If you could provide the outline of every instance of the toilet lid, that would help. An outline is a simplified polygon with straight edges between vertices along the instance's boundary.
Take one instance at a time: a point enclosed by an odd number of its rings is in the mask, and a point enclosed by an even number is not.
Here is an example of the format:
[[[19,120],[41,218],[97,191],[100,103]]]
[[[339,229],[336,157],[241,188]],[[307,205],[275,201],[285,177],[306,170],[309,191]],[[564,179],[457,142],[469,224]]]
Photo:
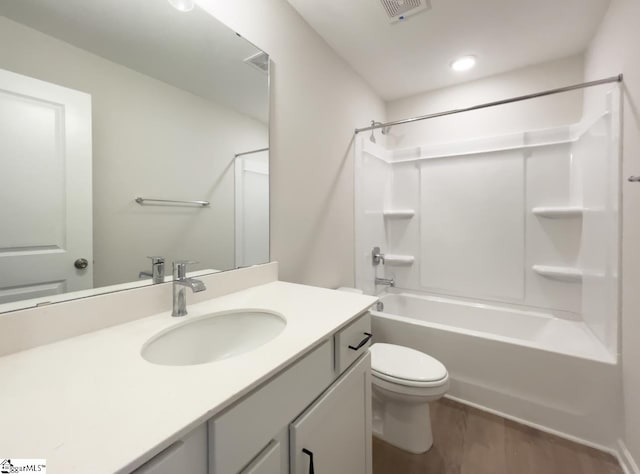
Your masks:
[[[436,359],[419,351],[407,347],[391,344],[381,343],[377,343],[370,346],[371,358],[372,372],[401,381],[414,382],[433,382],[442,380],[448,377],[448,373],[444,365]]]

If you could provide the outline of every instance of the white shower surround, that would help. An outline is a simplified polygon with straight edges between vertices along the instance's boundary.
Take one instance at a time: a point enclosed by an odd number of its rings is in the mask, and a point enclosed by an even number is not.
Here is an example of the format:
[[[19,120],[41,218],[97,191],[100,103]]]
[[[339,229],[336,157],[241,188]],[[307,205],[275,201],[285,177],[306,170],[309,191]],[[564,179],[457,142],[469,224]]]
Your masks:
[[[356,147],[356,285],[371,294],[380,289],[373,286],[373,276],[394,278],[402,297],[383,296],[391,305],[375,316],[377,340],[408,345],[437,357],[452,371],[452,397],[608,451],[615,447],[617,419],[614,407],[619,392],[618,339],[618,270],[619,89],[611,86],[601,102],[600,113],[571,126],[398,150],[387,150],[369,142],[366,136],[359,137]],[[522,212],[523,222],[522,291],[504,295],[424,286],[422,271],[424,246],[420,236],[428,222],[423,222],[420,170],[428,163],[464,161],[508,155],[524,162]],[[379,245],[384,253],[416,257],[414,265],[373,267],[369,251]],[[454,273],[464,271],[464,258],[447,268],[442,265],[435,271]],[[573,209],[548,218],[532,208]],[[551,277],[539,274],[539,265],[561,273]],[[492,275],[492,266],[486,265],[486,278],[500,280],[500,275]],[[454,223],[453,232],[462,230]]]
[[[389,151],[360,137],[356,147],[356,285],[369,293],[374,293],[373,276],[393,277],[399,288],[542,310],[566,319],[585,320],[613,356],[617,354],[618,260],[619,93],[616,85],[604,98],[601,113],[575,125],[465,141]],[[429,211],[447,211],[440,220],[425,219],[425,174],[443,163],[452,169],[437,177],[454,185],[443,187]],[[370,250],[379,245],[384,253],[401,256],[407,261],[414,257],[415,263],[408,265],[375,267],[371,265]],[[472,228],[464,214],[484,194],[493,193],[493,208],[486,205],[480,209],[483,213]],[[571,213],[552,219],[533,211],[540,209],[582,209],[581,213]],[[492,168],[494,179],[501,164],[524,163],[494,180],[485,168]],[[447,249],[445,239],[460,239],[460,235],[467,239]],[[500,226],[501,218],[518,219],[517,225]],[[483,175],[464,176],[466,167],[474,167]],[[491,238],[501,238],[507,230],[505,244],[491,245]],[[479,238],[489,243],[484,247],[472,248]],[[456,280],[458,275],[470,281],[466,287]],[[425,242],[438,247],[431,256]],[[507,289],[500,294],[485,288],[497,289],[502,285]],[[510,251],[508,260],[499,258],[506,248]],[[509,265],[509,278],[505,282],[505,265]],[[487,255],[474,255],[473,251],[491,252]],[[456,180],[463,181],[464,186],[456,188]],[[450,218],[456,211],[461,219]],[[482,226],[483,218],[492,225]],[[462,242],[472,249],[460,248]],[[466,272],[476,272],[470,279]],[[589,291],[580,291],[584,284]],[[472,260],[476,268],[469,268]]]

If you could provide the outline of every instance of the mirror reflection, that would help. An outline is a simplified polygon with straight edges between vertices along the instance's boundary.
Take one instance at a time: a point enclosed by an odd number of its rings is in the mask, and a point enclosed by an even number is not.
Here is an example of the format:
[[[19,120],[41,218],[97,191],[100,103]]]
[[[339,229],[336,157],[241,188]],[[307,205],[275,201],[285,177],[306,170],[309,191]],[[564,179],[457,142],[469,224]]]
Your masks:
[[[64,0],[0,0],[0,177],[0,312],[51,302],[170,280],[172,260],[196,261],[189,269],[198,275],[269,261],[269,96],[268,55],[189,2],[149,0]]]

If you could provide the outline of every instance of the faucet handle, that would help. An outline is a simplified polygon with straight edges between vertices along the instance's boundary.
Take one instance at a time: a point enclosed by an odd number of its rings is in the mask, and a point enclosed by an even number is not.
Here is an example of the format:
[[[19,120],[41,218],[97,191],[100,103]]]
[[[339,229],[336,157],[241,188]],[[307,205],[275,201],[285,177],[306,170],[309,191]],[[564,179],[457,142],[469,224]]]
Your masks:
[[[165,262],[165,258],[162,256],[147,256],[147,258],[151,259],[152,263],[152,265],[163,263]]]
[[[380,263],[384,264],[385,262],[385,258],[384,254],[381,253],[381,248],[377,246],[372,249],[371,255],[372,259],[372,264],[375,266],[379,265]]]
[[[200,263],[198,261],[184,260],[178,260],[173,262],[173,275],[174,279],[180,280],[186,278],[186,271],[187,265]]]

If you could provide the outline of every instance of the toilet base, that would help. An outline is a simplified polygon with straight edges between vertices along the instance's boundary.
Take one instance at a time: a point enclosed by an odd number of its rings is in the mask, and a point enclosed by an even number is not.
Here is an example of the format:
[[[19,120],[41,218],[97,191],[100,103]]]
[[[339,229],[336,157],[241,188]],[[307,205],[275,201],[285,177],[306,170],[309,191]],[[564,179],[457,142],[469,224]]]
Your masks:
[[[422,401],[415,403],[407,403],[406,399],[401,401],[376,396],[374,389],[373,406],[373,434],[378,438],[398,448],[413,454],[422,454],[428,451],[433,445],[430,411],[428,402]]]

